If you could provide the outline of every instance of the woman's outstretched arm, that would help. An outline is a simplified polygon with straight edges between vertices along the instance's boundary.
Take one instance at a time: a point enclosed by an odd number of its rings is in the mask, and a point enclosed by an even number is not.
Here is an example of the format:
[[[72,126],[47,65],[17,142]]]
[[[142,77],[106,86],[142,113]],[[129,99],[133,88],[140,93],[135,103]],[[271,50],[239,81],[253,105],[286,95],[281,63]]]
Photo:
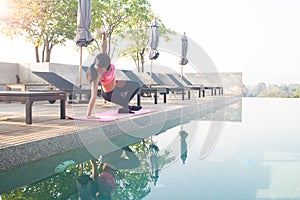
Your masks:
[[[105,31],[101,29],[97,28],[99,29],[96,29],[97,34],[102,35],[101,42],[101,49],[102,53],[107,53],[107,36]]]

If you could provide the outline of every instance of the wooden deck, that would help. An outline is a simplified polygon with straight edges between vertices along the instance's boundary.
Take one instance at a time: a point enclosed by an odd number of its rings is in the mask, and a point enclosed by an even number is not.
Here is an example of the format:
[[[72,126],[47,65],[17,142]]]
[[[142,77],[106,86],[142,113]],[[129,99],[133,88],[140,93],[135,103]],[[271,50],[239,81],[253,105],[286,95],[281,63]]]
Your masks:
[[[0,103],[0,149],[6,147],[13,146],[44,139],[66,134],[77,131],[99,126],[104,123],[99,122],[77,121],[65,119],[59,119],[58,115],[60,106],[59,103],[50,104],[46,101],[44,102],[35,102],[32,108],[33,110],[33,124],[28,125],[24,122],[25,118],[25,106],[20,103]],[[87,104],[66,104],[66,115],[85,115]],[[108,103],[104,104],[99,102],[95,109],[99,110],[104,111],[108,110],[112,108],[112,104]]]

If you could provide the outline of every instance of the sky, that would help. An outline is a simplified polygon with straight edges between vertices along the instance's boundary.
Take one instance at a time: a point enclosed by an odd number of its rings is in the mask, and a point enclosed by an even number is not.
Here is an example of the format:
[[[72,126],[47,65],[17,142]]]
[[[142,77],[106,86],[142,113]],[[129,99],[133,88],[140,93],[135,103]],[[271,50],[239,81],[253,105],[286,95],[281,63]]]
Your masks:
[[[207,54],[213,62],[219,72],[243,72],[243,82],[246,84],[255,84],[260,82],[284,84],[293,83],[300,83],[300,56],[297,56],[300,52],[300,1],[296,0],[200,0],[196,1],[192,0],[149,0],[156,15],[161,18],[164,24],[171,29],[179,33],[185,32],[190,40],[198,44]],[[1,50],[0,61],[17,62],[34,62],[34,48],[29,44],[24,43],[22,38],[12,40],[0,35]],[[69,42],[66,47],[57,47],[53,49],[52,62],[57,63],[79,64],[79,52],[75,51],[75,43]],[[162,55],[156,62],[163,62],[164,58]],[[0,14],[4,12],[0,4]],[[88,55],[85,51],[84,57]]]

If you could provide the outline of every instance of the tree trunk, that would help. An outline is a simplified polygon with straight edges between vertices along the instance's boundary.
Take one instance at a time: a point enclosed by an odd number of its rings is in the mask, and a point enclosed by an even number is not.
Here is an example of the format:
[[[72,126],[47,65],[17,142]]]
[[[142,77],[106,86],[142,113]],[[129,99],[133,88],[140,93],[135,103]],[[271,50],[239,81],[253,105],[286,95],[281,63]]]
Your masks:
[[[45,62],[50,62],[51,54],[51,53],[53,46],[52,44],[48,43],[46,50],[46,58]]]
[[[40,62],[39,57],[38,46],[35,46],[35,52],[36,62],[39,63]]]
[[[144,62],[145,62],[144,58],[145,48],[143,48],[141,54],[140,52],[141,62],[141,71],[144,72]]]
[[[50,62],[51,54],[51,50],[48,50],[46,54],[46,58],[45,62]]]
[[[139,52],[136,52],[137,60],[137,65],[138,73],[140,73],[140,65]]]
[[[46,44],[43,45],[42,56],[42,62],[44,62],[45,54],[45,52]]]
[[[142,62],[141,65],[141,71],[144,72],[144,62]]]
[[[107,43],[108,46],[107,53],[111,58],[113,56],[109,54],[112,52],[110,52],[111,50],[111,35],[112,37],[111,32],[109,32],[107,36],[108,42],[107,40],[108,45]]]
[[[51,54],[53,46],[52,44],[51,46],[51,42],[47,42],[43,45],[42,56],[42,62],[50,62]]]

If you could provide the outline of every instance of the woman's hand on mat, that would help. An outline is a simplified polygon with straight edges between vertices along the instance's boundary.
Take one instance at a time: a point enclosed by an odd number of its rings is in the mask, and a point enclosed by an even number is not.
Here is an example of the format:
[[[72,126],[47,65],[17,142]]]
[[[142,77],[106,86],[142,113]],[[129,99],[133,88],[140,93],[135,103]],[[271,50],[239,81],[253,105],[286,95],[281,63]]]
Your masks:
[[[92,116],[87,116],[87,119],[100,119],[100,117],[94,115]]]

